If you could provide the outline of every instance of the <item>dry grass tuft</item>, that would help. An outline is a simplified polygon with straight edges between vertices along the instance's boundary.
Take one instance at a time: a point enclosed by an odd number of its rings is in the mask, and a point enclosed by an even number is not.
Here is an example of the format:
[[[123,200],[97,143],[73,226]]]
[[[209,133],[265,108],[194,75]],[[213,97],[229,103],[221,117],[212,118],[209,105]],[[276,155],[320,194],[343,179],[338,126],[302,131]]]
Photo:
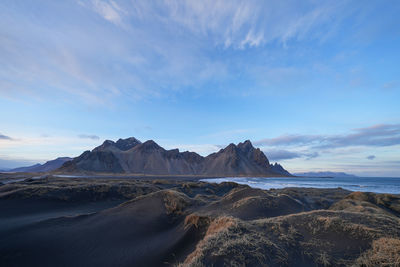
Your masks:
[[[189,205],[190,205],[190,201],[188,197],[184,194],[176,191],[170,190],[168,190],[164,192],[163,199],[166,211],[169,216],[171,214],[182,215],[185,208]]]
[[[369,201],[370,199],[370,197],[368,193],[356,191],[357,192],[354,192],[350,194],[346,197],[346,199],[350,199],[362,201]]]
[[[156,179],[150,182],[153,184],[159,185],[170,184],[170,181],[161,179]]]
[[[226,230],[231,227],[236,226],[236,221],[231,217],[218,217],[218,218],[212,221],[209,226],[205,237],[206,238],[215,234],[221,231]]]
[[[374,240],[372,244],[372,248],[361,255],[356,261],[356,266],[371,267],[375,266],[400,267],[400,240],[392,238],[379,238],[381,239]]]
[[[323,253],[320,253],[318,257],[316,259],[316,263],[320,264],[324,266],[332,266],[330,257],[326,252],[321,252]]]
[[[196,214],[191,214],[187,216],[186,216],[184,221],[184,225],[185,229],[189,228],[191,226],[195,226],[193,227],[198,228],[209,224],[210,222],[210,218],[208,217],[200,216]]]
[[[250,196],[241,199],[235,202],[234,201],[233,208],[238,208],[242,206],[250,205],[253,203],[261,203],[266,205],[270,204],[268,200],[259,196]]]
[[[204,237],[197,245],[195,250],[187,256],[183,264],[179,266],[197,266],[201,265],[199,259],[203,256],[204,252],[203,251],[204,247],[207,247],[207,241],[219,233],[228,230],[229,228],[237,225],[236,220],[230,217],[219,217],[215,219],[210,222],[210,219],[208,218],[195,215],[190,215],[185,218],[185,225],[189,224],[193,224],[197,227],[202,224],[208,220],[209,225],[206,233]]]
[[[366,206],[368,209],[361,209],[361,212],[368,211],[372,206],[376,211],[390,215],[390,213],[396,215],[394,216],[400,217],[400,198],[398,195],[386,194],[365,193],[363,192],[353,192],[346,197],[342,202],[346,200],[353,200],[357,203],[353,203],[351,204]]]

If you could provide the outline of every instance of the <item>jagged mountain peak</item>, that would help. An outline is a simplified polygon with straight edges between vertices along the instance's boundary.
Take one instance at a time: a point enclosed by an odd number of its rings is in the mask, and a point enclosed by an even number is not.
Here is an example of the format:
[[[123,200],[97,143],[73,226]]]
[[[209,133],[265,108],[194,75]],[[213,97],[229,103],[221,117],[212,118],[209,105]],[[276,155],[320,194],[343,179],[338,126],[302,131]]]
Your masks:
[[[139,144],[141,144],[141,141],[133,137],[128,137],[130,138],[123,139],[119,139],[115,144],[116,147],[123,151],[126,151],[134,147]]]
[[[115,146],[115,142],[111,140],[106,140],[102,143],[103,144],[93,149],[93,152],[102,151],[110,147],[114,147]]]
[[[162,147],[158,145],[155,141],[151,140],[149,140],[141,144],[139,148],[142,149],[147,150],[147,151],[163,149]]]
[[[102,145],[99,146],[94,149],[93,148],[93,152],[103,151],[111,149],[118,149],[122,151],[126,151],[130,149],[131,149],[137,145],[141,144],[141,142],[137,139],[133,137],[128,137],[130,138],[123,139],[119,138],[117,142],[115,142],[111,140],[105,140]]]
[[[230,151],[236,151],[237,147],[234,143],[230,143],[228,146],[222,149],[217,153],[220,153]]]
[[[238,144],[231,143],[226,147],[220,150],[218,153],[235,152],[235,153],[239,151],[242,152],[250,152],[254,150],[255,150],[250,140],[245,140],[247,141],[241,142]]]
[[[237,147],[243,150],[247,150],[254,149],[254,148],[250,140],[245,140],[247,141],[242,142],[237,145]]]

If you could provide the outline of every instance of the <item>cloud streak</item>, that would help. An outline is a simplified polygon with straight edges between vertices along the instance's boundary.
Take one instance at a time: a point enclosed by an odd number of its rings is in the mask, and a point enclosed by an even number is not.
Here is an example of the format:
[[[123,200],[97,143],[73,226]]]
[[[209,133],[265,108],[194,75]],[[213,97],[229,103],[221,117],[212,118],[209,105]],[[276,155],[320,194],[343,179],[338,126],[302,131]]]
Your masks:
[[[317,149],[343,148],[344,147],[359,146],[382,147],[389,146],[400,145],[400,124],[379,124],[364,128],[354,129],[352,133],[340,135],[284,135],[274,138],[267,138],[255,142],[256,145],[263,146],[301,146],[305,145]]]
[[[12,140],[14,139],[10,137],[2,134],[0,132],[0,140]]]
[[[302,155],[300,153],[288,151],[286,150],[266,150],[268,151],[264,151],[264,152],[270,161],[271,160],[276,161],[289,159],[300,158]]]
[[[78,134],[78,137],[84,139],[99,140],[100,138],[99,136],[95,135],[80,134],[79,136]]]
[[[306,40],[320,39],[325,33],[325,29],[333,22],[337,25],[349,13],[343,11],[345,5],[341,2],[322,2],[314,4],[289,0],[277,3],[276,1],[226,1],[222,0],[190,1],[135,1],[94,0],[90,1],[63,2],[56,5],[48,5],[47,12],[53,14],[44,21],[41,13],[35,13],[36,8],[16,6],[12,3],[0,6],[0,24],[9,26],[0,28],[1,39],[0,52],[0,94],[15,97],[30,95],[39,98],[56,97],[63,100],[65,96],[78,96],[78,100],[92,104],[104,104],[123,97],[134,100],[173,94],[185,90],[193,90],[209,83],[221,84],[231,82],[237,74],[243,71],[242,62],[235,63],[241,68],[236,69],[231,61],[235,61],[234,57],[224,60],[214,56],[215,51],[247,50],[271,44],[281,48],[287,46],[291,41],[300,42]]]
[[[122,21],[122,15],[123,11],[119,5],[114,1],[112,1],[92,0],[91,3],[94,11],[104,18],[105,19],[117,25],[121,25]]]
[[[325,138],[324,136],[316,135],[282,135],[282,136],[271,138],[262,139],[253,143],[255,143],[255,145],[265,146],[263,145],[278,146],[301,145],[311,144],[317,142],[321,142]]]
[[[268,150],[264,151],[264,152],[268,158],[269,159],[273,161],[286,160],[300,158],[304,158],[307,160],[318,157],[320,153],[316,152],[295,152],[286,150],[270,149],[272,150]]]
[[[221,0],[191,1],[173,1],[133,1],[134,10],[129,5],[125,5],[125,9],[131,17],[147,22],[152,20],[156,23],[162,23],[174,28],[182,28],[198,36],[208,36],[217,45],[239,49],[244,49],[248,47],[256,47],[276,41],[283,45],[292,40],[301,40],[317,31],[320,37],[327,31],[320,31],[334,20],[340,20],[347,13],[341,12],[343,1],[310,5],[306,2],[286,1],[278,3],[274,1],[242,1],[238,0],[230,1]]]

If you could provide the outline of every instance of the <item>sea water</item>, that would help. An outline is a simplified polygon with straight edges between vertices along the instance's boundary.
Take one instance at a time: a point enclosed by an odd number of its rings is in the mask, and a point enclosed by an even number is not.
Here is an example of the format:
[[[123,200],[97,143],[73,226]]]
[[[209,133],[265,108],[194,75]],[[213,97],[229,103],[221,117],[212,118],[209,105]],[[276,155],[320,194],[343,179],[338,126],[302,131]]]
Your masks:
[[[214,183],[229,182],[234,182],[240,184],[245,184],[255,188],[266,189],[279,189],[289,187],[327,188],[336,188],[340,187],[347,190],[356,191],[382,193],[400,194],[400,178],[390,177],[360,177],[342,178],[338,177],[334,178],[298,177],[271,177],[267,178],[251,177],[228,177],[224,178],[202,179],[202,181]]]

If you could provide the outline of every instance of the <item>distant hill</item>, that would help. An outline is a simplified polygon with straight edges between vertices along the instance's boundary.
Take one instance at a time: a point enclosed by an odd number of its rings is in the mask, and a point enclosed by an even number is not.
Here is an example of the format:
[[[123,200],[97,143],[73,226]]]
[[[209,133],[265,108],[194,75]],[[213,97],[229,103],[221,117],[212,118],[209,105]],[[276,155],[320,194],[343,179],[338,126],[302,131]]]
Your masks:
[[[70,161],[64,163],[61,168],[57,169],[57,172],[68,172],[72,173],[87,172],[124,173],[155,175],[193,175],[216,176],[291,176],[280,164],[271,165],[263,152],[259,148],[254,148],[249,140],[237,145],[231,144],[217,152],[204,157],[194,152],[180,152],[178,149],[166,150],[152,140],[147,141],[143,143],[133,137],[125,139],[120,139],[116,142],[107,139],[103,144],[90,151],[86,151],[78,157]]]
[[[55,170],[60,167],[66,162],[72,160],[72,158],[66,157],[60,157],[56,159],[48,161],[47,162],[43,164],[38,164],[40,163],[31,166],[15,168],[15,169],[8,170],[8,172],[47,172]]]
[[[352,178],[357,177],[357,176],[350,174],[349,174],[342,172],[332,172],[326,171],[328,172],[310,172],[298,173],[294,173],[295,176],[312,177],[340,177],[344,178],[345,177]]]

